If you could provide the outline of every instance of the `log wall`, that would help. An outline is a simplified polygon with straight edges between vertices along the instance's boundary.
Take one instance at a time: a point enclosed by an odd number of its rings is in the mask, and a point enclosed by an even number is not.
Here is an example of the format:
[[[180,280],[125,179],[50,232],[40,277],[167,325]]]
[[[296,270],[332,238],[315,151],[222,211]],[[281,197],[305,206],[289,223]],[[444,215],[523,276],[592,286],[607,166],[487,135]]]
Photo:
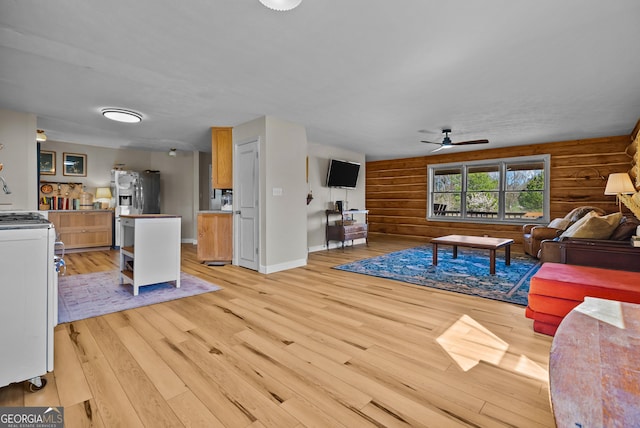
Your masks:
[[[577,206],[590,205],[602,208],[609,213],[619,210],[614,197],[603,195],[608,174],[619,172],[629,172],[631,159],[625,151],[630,143],[630,135],[622,136],[539,144],[410,158],[366,162],[366,205],[369,210],[369,229],[371,234],[399,235],[418,238],[428,241],[435,237],[451,234],[473,235],[480,236],[487,234],[491,236],[514,239],[513,251],[523,252],[522,224],[488,224],[464,222],[447,222],[427,220],[427,167],[432,164],[459,162],[547,154],[551,155],[550,168],[550,219],[563,216]]]

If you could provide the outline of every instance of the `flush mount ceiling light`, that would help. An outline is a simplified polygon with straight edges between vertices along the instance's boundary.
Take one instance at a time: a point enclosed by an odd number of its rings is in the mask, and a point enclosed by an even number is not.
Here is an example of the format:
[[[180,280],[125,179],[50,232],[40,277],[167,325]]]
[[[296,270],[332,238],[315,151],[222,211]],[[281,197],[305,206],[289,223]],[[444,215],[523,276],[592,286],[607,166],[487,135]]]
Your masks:
[[[280,11],[287,11],[291,10],[300,5],[302,0],[258,0],[265,6],[273,10]]]
[[[108,119],[120,122],[131,123],[139,123],[142,119],[142,115],[139,113],[123,109],[113,108],[106,108],[101,111],[104,116]]]
[[[168,155],[172,157],[176,157],[177,155],[176,148],[171,148],[168,153]]]
[[[42,130],[38,129],[37,132],[36,137],[36,141],[41,142],[45,142],[47,139],[47,137],[44,130]]]

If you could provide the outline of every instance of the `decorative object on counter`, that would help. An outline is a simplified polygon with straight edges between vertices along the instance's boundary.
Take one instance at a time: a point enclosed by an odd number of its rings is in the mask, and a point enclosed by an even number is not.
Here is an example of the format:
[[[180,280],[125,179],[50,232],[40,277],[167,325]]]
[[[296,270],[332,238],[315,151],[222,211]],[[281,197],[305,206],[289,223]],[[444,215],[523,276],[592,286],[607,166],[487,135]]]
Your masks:
[[[110,201],[112,197],[111,191],[109,187],[100,187],[96,189],[96,194],[95,196],[96,202],[100,203],[100,208],[105,209],[109,209]]]
[[[39,142],[43,142],[47,141],[47,137],[44,130],[38,129],[36,135],[36,141]]]
[[[87,169],[86,165],[87,161],[87,154],[67,153],[63,153],[63,175],[68,176],[87,176]]]
[[[88,210],[93,209],[93,194],[86,192],[83,191],[80,195],[79,209],[82,210]]]
[[[126,123],[138,123],[142,121],[142,114],[129,110],[118,108],[104,108],[102,111],[103,116],[111,120]]]
[[[620,196],[624,194],[631,194],[635,193],[635,188],[632,183],[628,173],[614,173],[609,175],[609,176],[604,193],[606,195],[616,195],[619,207],[619,211],[622,212],[621,205],[621,200]]]
[[[56,155],[54,151],[49,151],[41,150],[39,157],[39,167],[41,175],[56,175]]]

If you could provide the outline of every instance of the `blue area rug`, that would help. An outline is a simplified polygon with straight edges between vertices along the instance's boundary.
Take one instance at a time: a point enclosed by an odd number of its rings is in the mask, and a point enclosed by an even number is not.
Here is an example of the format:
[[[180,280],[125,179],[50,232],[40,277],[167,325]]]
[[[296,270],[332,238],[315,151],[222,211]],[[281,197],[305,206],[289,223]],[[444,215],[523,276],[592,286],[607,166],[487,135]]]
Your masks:
[[[438,248],[438,266],[432,266],[432,246],[427,245],[391,253],[385,255],[337,266],[336,269],[369,275],[476,296],[527,306],[530,279],[540,266],[538,260],[525,255],[511,256],[511,266],[504,265],[504,251],[497,250],[496,263],[496,275],[490,275],[489,251],[458,248],[458,259],[452,259],[452,248]]]
[[[58,309],[58,317],[59,323],[64,323],[153,304],[218,290],[221,288],[197,277],[181,272],[181,281],[180,288],[176,288],[172,283],[161,283],[140,287],[138,296],[133,296],[133,285],[120,283],[120,274],[118,270],[103,272],[65,276],[59,276]]]

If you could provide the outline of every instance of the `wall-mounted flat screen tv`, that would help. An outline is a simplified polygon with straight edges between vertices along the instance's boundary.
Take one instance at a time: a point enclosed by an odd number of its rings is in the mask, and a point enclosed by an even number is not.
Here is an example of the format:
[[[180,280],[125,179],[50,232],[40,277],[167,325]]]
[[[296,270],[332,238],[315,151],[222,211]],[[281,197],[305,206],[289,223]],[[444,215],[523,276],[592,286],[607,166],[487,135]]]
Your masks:
[[[357,181],[360,167],[359,163],[340,160],[335,159],[331,159],[329,165],[327,177],[327,187],[335,187],[352,189],[356,188]]]

